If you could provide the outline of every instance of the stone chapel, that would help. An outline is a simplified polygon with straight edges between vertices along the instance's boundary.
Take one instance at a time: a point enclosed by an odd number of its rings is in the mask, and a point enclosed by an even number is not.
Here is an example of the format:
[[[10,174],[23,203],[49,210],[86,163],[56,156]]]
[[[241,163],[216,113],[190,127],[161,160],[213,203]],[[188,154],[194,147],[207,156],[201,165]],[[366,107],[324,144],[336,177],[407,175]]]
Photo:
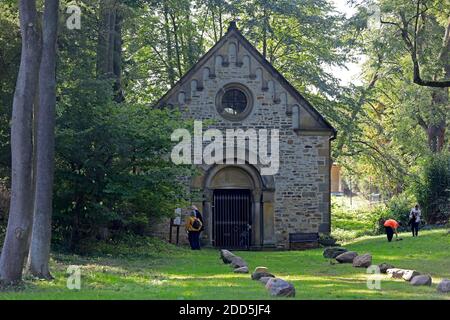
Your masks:
[[[235,23],[231,23],[227,33],[158,101],[157,106],[178,106],[186,118],[213,121],[213,127],[224,131],[228,128],[248,130],[249,129],[279,129],[279,171],[273,175],[262,175],[260,166],[248,163],[240,164],[219,163],[210,165],[198,164],[200,174],[189,180],[191,192],[199,195],[192,200],[202,213],[205,221],[205,230],[202,234],[202,243],[213,247],[239,249],[285,248],[289,247],[289,233],[330,233],[330,172],[331,168],[330,145],[336,134],[336,130],[259,52],[239,31]],[[168,238],[168,228],[164,227],[165,237]]]

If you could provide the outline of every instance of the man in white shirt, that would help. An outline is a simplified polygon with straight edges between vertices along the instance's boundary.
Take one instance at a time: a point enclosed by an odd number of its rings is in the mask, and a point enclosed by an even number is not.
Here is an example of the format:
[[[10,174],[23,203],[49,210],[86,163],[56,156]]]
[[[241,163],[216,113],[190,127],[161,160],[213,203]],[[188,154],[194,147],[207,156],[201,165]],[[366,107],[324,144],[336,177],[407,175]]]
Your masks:
[[[411,209],[409,216],[411,227],[412,235],[417,237],[418,235],[419,225],[421,218],[421,213],[420,208],[418,204],[417,203],[415,207]]]

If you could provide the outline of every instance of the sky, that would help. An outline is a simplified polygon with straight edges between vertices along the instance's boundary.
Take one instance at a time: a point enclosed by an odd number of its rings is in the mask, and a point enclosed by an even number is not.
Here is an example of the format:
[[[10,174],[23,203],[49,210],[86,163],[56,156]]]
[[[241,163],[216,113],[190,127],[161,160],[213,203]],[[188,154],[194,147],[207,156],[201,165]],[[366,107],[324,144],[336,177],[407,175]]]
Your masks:
[[[364,61],[364,57],[361,57],[358,63],[346,63],[347,70],[346,68],[339,68],[335,67],[331,68],[332,73],[336,78],[340,79],[343,85],[347,85],[352,83],[358,85],[362,83],[360,76],[362,68]],[[339,11],[346,14],[347,18],[351,16],[357,11],[349,5],[346,0],[332,0],[332,1],[337,9]]]

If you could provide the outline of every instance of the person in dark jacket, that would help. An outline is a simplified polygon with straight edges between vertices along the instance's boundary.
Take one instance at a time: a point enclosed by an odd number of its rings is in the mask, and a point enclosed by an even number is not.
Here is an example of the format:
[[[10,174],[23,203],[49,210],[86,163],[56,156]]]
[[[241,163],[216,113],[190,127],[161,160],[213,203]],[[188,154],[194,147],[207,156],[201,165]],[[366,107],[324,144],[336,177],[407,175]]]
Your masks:
[[[204,222],[203,217],[202,215],[198,209],[195,205],[192,205],[192,209],[194,213],[195,211],[195,217],[199,219],[200,220],[202,224],[202,228],[201,228],[200,232],[203,231],[204,231]]]
[[[418,236],[419,226],[421,219],[421,211],[419,205],[417,203],[415,207],[411,209],[409,216],[409,223],[411,226],[412,235],[413,237],[417,237]]]
[[[200,242],[199,238],[200,234],[201,231],[200,231],[203,225],[200,219],[196,217],[196,215],[195,211],[191,211],[190,216],[187,218],[185,227],[188,234],[188,239],[192,250],[200,250]]]

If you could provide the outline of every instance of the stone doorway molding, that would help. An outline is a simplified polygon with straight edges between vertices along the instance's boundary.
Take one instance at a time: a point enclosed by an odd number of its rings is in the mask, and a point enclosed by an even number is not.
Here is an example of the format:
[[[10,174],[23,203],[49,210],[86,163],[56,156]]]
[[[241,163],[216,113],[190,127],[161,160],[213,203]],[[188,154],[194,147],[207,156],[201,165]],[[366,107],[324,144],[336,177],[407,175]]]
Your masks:
[[[245,189],[250,190],[251,194],[252,208],[252,249],[259,249],[265,247],[273,247],[275,243],[274,224],[274,196],[275,188],[273,176],[261,176],[257,167],[247,164],[219,164],[203,167],[204,172],[201,176],[203,193],[203,201],[202,205],[207,226],[207,232],[210,245],[214,246],[212,234],[213,193],[217,189]]]

